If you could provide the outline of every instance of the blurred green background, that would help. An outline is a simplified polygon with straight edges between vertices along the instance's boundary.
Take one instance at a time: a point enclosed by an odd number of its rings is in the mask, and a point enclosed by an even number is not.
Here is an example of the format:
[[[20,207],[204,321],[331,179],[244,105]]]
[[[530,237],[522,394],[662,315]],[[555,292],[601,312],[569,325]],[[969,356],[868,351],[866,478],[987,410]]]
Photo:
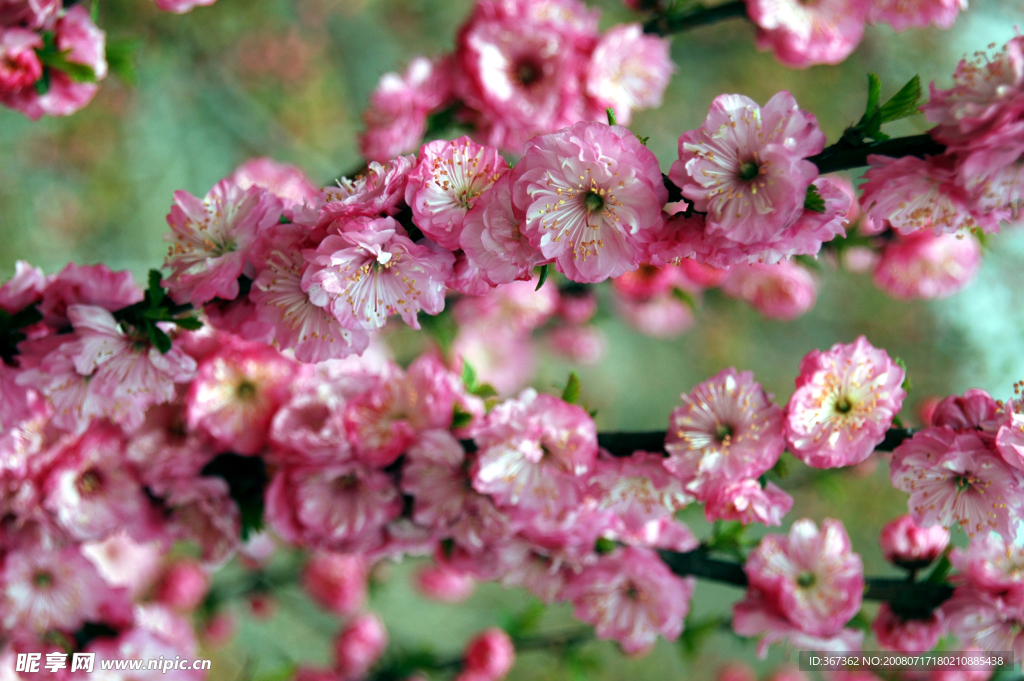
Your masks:
[[[9,110],[0,111],[0,277],[11,275],[16,259],[26,259],[52,273],[71,260],[131,269],[138,278],[163,260],[165,217],[176,188],[200,195],[247,158],[263,154],[299,165],[316,181],[325,181],[358,164],[356,138],[365,101],[383,72],[402,69],[413,56],[451,50],[454,32],[472,4],[467,0],[224,0],[181,17],[158,12],[149,0],[100,0],[101,24],[112,38],[139,38],[138,81],[133,87],[110,77],[92,104],[72,117],[31,122]],[[950,300],[908,303],[891,300],[872,287],[867,276],[825,271],[816,308],[795,322],[767,322],[743,303],[712,294],[705,298],[694,330],[672,341],[643,338],[610,316],[599,322],[610,343],[607,360],[581,370],[584,403],[597,410],[601,429],[661,429],[681,392],[730,364],[751,371],[782,402],[789,396],[800,358],[809,350],[851,340],[860,334],[907,362],[913,382],[906,421],[912,422],[920,400],[977,386],[1007,398],[1013,381],[1024,376],[1024,238],[1010,232],[989,239],[983,272],[967,290]],[[946,87],[958,59],[1008,40],[1024,16],[1024,0],[976,0],[951,31],[913,30],[898,35],[884,27],[870,27],[860,49],[842,65],[789,71],[754,49],[752,26],[737,20],[676,36],[672,53],[678,68],[661,109],[637,114],[633,124],[668,169],[679,134],[700,124],[714,95],[739,92],[763,102],[780,89],[790,90],[803,107],[815,113],[831,141],[862,114],[867,71],[879,73],[889,94],[915,74]],[[457,654],[470,634],[528,606],[527,594],[486,584],[466,605],[432,605],[415,595],[407,581],[413,562],[380,570],[371,606],[383,613],[394,642]],[[213,679],[269,678],[298,660],[327,662],[330,639],[339,622],[314,610],[296,590],[288,590],[269,621],[243,616],[235,644],[214,653]],[[789,517],[844,518],[869,573],[886,572],[874,538],[882,521],[905,511],[905,498],[890,487],[884,462],[872,473],[826,475],[793,491],[798,502]],[[685,659],[677,646],[663,642],[644,660],[624,659],[611,644],[590,644],[583,651],[602,662],[587,673],[591,679],[707,679],[730,656],[755,660],[754,649],[722,633],[713,637],[696,659]],[[567,679],[567,669],[543,653],[525,654],[511,679]],[[738,590],[700,583],[693,607],[698,616],[718,612],[741,595]],[[543,390],[564,382],[568,365],[546,356],[535,384]],[[630,13],[614,0],[602,0],[603,27],[631,19]],[[553,608],[541,623],[546,630],[573,627],[568,607]],[[893,126],[895,135],[924,131],[927,122],[918,117]],[[707,532],[698,508],[688,516],[698,534]],[[785,655],[778,649],[761,669],[768,670]]]

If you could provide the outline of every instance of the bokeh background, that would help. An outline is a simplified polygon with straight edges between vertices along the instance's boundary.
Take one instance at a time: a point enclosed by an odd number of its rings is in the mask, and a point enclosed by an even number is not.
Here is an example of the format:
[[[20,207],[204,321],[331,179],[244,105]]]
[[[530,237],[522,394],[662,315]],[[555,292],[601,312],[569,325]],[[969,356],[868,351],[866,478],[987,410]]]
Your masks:
[[[266,155],[299,165],[316,181],[326,182],[359,163],[356,138],[365,101],[383,72],[402,69],[413,56],[451,50],[455,30],[470,8],[471,0],[228,0],[181,17],[159,12],[149,0],[100,0],[101,24],[112,38],[139,38],[137,84],[108,79],[92,104],[72,117],[31,122],[11,111],[0,109],[0,278],[9,276],[19,258],[53,272],[69,261],[132,269],[139,280],[164,257],[165,216],[177,188],[199,195],[249,157]],[[800,358],[809,350],[851,340],[860,334],[906,361],[913,383],[905,421],[912,422],[920,401],[977,386],[1005,398],[1024,370],[1024,237],[1009,231],[988,240],[983,271],[971,286],[951,300],[924,302],[894,302],[872,287],[868,276],[831,271],[821,274],[818,306],[794,322],[765,321],[743,303],[712,294],[704,298],[695,328],[675,340],[642,337],[609,314],[598,322],[609,343],[607,358],[599,366],[580,368],[584,403],[597,410],[600,429],[662,429],[680,393],[728,365],[750,370],[782,402],[789,396]],[[700,125],[714,96],[724,92],[742,93],[762,102],[783,88],[816,115],[831,141],[862,114],[868,71],[879,73],[889,94],[915,74],[946,87],[958,59],[1006,41],[1024,21],[1024,0],[976,0],[951,31],[913,30],[897,35],[886,27],[871,27],[858,51],[842,65],[790,71],[754,49],[752,25],[735,20],[675,37],[672,52],[678,68],[661,109],[637,114],[632,125],[668,169],[680,133]],[[214,681],[285,679],[298,662],[326,663],[337,620],[313,608],[295,587],[278,593],[270,617],[254,618],[245,602],[234,604],[241,625],[234,644],[212,652]],[[383,615],[395,644],[457,654],[472,633],[530,608],[529,595],[486,584],[465,604],[449,606],[424,602],[408,584],[414,561],[377,570],[371,605]],[[572,666],[545,653],[524,654],[510,679],[709,679],[724,660],[741,657],[768,671],[787,655],[779,649],[765,662],[756,662],[755,649],[724,632],[712,635],[697,656],[682,655],[682,646],[663,642],[643,660],[626,659],[609,643],[588,644]],[[881,522],[905,511],[905,498],[890,487],[884,460],[872,471],[812,476],[797,470],[788,484],[798,502],[789,517],[844,518],[869,573],[887,574],[874,537]],[[700,583],[693,607],[696,617],[720,613],[741,595],[739,590]],[[543,360],[534,385],[547,390],[564,382],[569,366],[550,355]],[[540,629],[560,632],[574,627],[568,607],[546,611]],[[616,0],[590,1],[604,9],[603,28],[632,17]],[[924,131],[927,123],[919,116],[893,126],[895,135]],[[698,508],[686,515],[699,535],[709,532]]]

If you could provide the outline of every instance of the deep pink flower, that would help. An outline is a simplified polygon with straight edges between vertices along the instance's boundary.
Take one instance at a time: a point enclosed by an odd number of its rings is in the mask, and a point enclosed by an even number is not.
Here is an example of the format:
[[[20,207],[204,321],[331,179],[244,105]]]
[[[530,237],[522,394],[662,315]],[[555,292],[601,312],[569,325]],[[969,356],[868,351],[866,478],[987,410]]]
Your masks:
[[[343,681],[355,681],[364,677],[386,650],[388,641],[388,634],[382,621],[375,614],[365,613],[355,618],[340,632],[335,642],[336,670]]]
[[[500,404],[490,412],[474,437],[480,451],[471,471],[473,486],[479,492],[492,495],[500,503],[550,515],[576,506],[582,494],[583,476],[593,468],[597,452],[596,428],[592,419],[582,407],[565,403],[557,398],[528,389],[516,399]]]
[[[376,218],[383,214],[394,215],[403,203],[409,174],[417,162],[414,156],[399,156],[382,163],[371,161],[366,170],[354,177],[338,179],[337,186],[326,186],[321,192],[322,205],[318,202],[308,210],[301,211],[295,220],[311,227],[326,228],[333,233],[362,229],[362,223],[350,224],[353,218],[362,217]]]
[[[651,240],[660,224],[661,208],[668,199],[656,157],[625,128],[593,122],[581,122],[566,130],[531,140],[524,156],[512,171],[512,191],[515,210],[525,218],[521,233],[547,258],[555,260],[561,272],[574,281],[594,283],[635,270],[646,257],[644,243]]]
[[[265,345],[236,340],[219,351],[204,359],[189,389],[187,400],[187,420],[190,428],[200,428],[227,449],[240,454],[256,454],[266,443],[268,431],[274,414],[288,399],[290,383],[295,373],[295,364],[272,348]]]
[[[505,677],[512,668],[515,661],[515,649],[512,639],[503,630],[496,628],[490,628],[475,636],[468,644],[465,651],[464,664],[464,672],[475,674],[474,678],[480,681],[497,681]]]
[[[774,465],[784,448],[782,411],[749,372],[737,372],[730,367],[697,386],[688,394],[681,395],[682,406],[676,408],[671,415],[665,448],[670,455],[665,465],[685,482],[688,490],[702,500],[710,499],[717,488],[748,478],[756,478]]]
[[[960,432],[976,432],[982,439],[989,440],[995,437],[1000,430],[1005,418],[1002,407],[986,391],[979,389],[969,389],[961,396],[948,396],[935,404],[930,416],[925,422],[937,427],[946,426]]]
[[[35,30],[46,27],[51,27],[63,4],[58,0],[0,0],[0,26],[8,26],[23,25],[27,28]]]
[[[592,53],[587,71],[586,86],[587,94],[597,101],[599,107],[612,108],[619,124],[626,126],[630,123],[632,110],[661,107],[662,96],[672,74],[676,69],[670,58],[668,40],[658,36],[645,34],[640,23],[617,25],[603,35]]]
[[[872,624],[872,629],[880,646],[885,650],[911,653],[932,650],[946,629],[942,610],[936,610],[926,619],[904,619],[893,612],[888,603],[882,603],[877,616]]]
[[[810,519],[800,519],[792,525],[788,535],[767,535],[750,555],[744,567],[751,589],[759,591],[775,609],[801,631],[812,636],[829,637],[839,634],[844,626],[860,609],[864,586],[862,563],[859,556],[853,552],[848,535],[840,521],[825,519],[820,530]]]
[[[774,240],[802,214],[808,186],[818,177],[817,167],[804,159],[824,149],[825,137],[814,116],[800,109],[790,92],[777,93],[763,108],[749,98],[739,95],[722,95],[716,98],[702,127],[683,134],[679,140],[679,160],[673,163],[669,176],[696,209],[708,213],[705,230],[709,236],[723,236],[736,243],[751,244]]]
[[[1020,120],[1005,126],[989,135],[982,141],[972,144],[972,149],[957,155],[957,183],[969,195],[972,211],[984,216],[978,219],[987,226],[1000,220],[1015,221],[1019,219],[1024,208],[1024,166],[1017,161],[1024,155],[1024,102],[1022,102]]]
[[[435,601],[447,603],[457,603],[465,600],[475,591],[475,581],[471,575],[450,568],[442,565],[430,565],[420,568],[415,575],[415,585],[418,592],[425,597]]]
[[[510,175],[504,174],[489,189],[481,194],[472,208],[465,216],[459,244],[470,263],[478,268],[486,281],[494,285],[506,284],[516,280],[529,279],[535,266],[543,263],[545,257],[521,233],[521,221],[515,217],[513,210]]]
[[[87,621],[96,621],[102,603],[110,591],[92,565],[80,552],[76,545],[57,550],[38,546],[6,552],[0,574],[0,624],[8,631],[42,633],[52,629],[75,630]]]
[[[747,10],[751,20],[759,27],[757,42],[759,49],[773,51],[780,62],[790,67],[803,68],[816,64],[838,64],[853,52],[863,37],[865,19],[871,0],[825,0],[809,4],[798,0],[747,0]]]
[[[664,468],[664,457],[660,454],[637,451],[629,457],[614,457],[603,455],[599,457],[589,481],[591,493],[598,499],[600,507],[614,513],[627,533],[640,533],[649,522],[669,517],[693,500],[684,490],[681,482]]]
[[[793,506],[793,498],[773,483],[769,482],[763,488],[757,479],[748,478],[718,488],[706,502],[705,515],[709,521],[720,520],[737,520],[745,524],[757,522],[769,526],[780,526],[783,518]]]
[[[939,557],[949,544],[951,533],[945,528],[937,524],[927,528],[919,527],[910,515],[904,515],[884,525],[879,536],[879,544],[886,559],[894,564],[911,569],[926,567]],[[930,649],[930,645],[920,650]]]
[[[168,566],[155,593],[155,599],[160,603],[176,610],[184,612],[190,612],[194,610],[203,602],[211,583],[210,576],[206,569],[198,562],[186,559],[177,561]]]
[[[773,265],[758,263],[737,265],[731,268],[721,287],[726,294],[746,301],[766,318],[773,319],[792,320],[809,311],[816,302],[817,291],[814,279],[807,269],[791,261],[783,261]]]
[[[112,271],[103,265],[80,266],[70,262],[65,268],[47,283],[39,307],[48,326],[57,329],[62,329],[70,326],[67,312],[68,306],[76,304],[96,306],[112,311],[128,306],[142,300],[144,293],[137,287],[130,271]]]
[[[565,598],[573,602],[575,617],[594,625],[597,638],[616,640],[627,654],[641,653],[652,647],[659,636],[673,641],[681,634],[695,586],[695,578],[677,578],[654,552],[648,549],[626,547],[603,557],[570,580],[566,587]]]
[[[872,0],[868,12],[867,19],[870,24],[886,23],[898,32],[913,27],[923,28],[932,25],[944,29],[952,28],[960,12],[967,9],[967,0]]]
[[[0,286],[0,308],[9,314],[14,314],[31,305],[39,302],[47,285],[47,278],[42,270],[31,265],[27,261],[18,260],[15,264],[15,274]]]
[[[170,245],[164,265],[173,272],[163,281],[177,303],[189,302],[197,307],[217,297],[231,301],[239,296],[238,279],[242,273],[251,250],[259,233],[278,223],[283,207],[281,200],[266,190],[256,186],[244,190],[227,180],[222,180],[212,187],[203,200],[181,190],[175,192],[175,202],[166,219],[172,231],[164,237]]]
[[[405,198],[412,211],[416,226],[435,242],[452,251],[458,250],[465,216],[476,202],[477,198],[508,172],[508,165],[495,148],[478,145],[465,136],[453,140],[438,140],[422,145],[416,166],[409,175]]]
[[[894,487],[910,494],[909,505],[911,514],[917,524],[926,527],[937,524],[944,526],[959,524],[969,536],[994,530],[1006,537],[1014,537],[1014,523],[1024,498],[1024,473],[1009,466],[975,434],[959,434],[948,428],[928,428],[917,433],[894,450],[891,466],[891,476]]]
[[[796,388],[787,406],[786,427],[789,450],[808,465],[819,468],[833,468],[853,465],[865,460],[882,440],[902,406],[906,393],[901,386],[905,377],[905,371],[882,350],[874,348],[863,335],[851,344],[837,344],[825,352],[813,350],[802,360]]]
[[[261,187],[281,199],[283,206],[286,210],[314,200],[319,190],[302,170],[291,164],[279,163],[268,157],[259,157],[251,159],[240,166],[227,179],[243,190],[253,186]]]
[[[434,316],[444,309],[445,282],[450,275],[455,258],[450,252],[414,243],[404,235],[401,226],[391,217],[364,222],[363,230],[328,236],[315,251],[308,251],[304,254],[311,265],[303,276],[303,288],[312,294],[314,286],[320,286],[321,292],[312,298],[313,303],[328,308],[344,328],[374,331],[384,326],[388,317],[397,313],[413,328],[420,329],[417,314],[420,309]]]
[[[181,14],[191,11],[194,7],[211,5],[217,0],[154,0],[158,8],[164,11]]]
[[[969,284],[980,270],[982,262],[981,245],[972,234],[945,234],[938,236],[923,232],[900,238],[886,245],[874,272],[873,280],[876,285],[890,295],[902,299],[931,299],[948,297],[957,293]]]
[[[368,586],[368,567],[362,557],[356,554],[345,554],[321,551],[313,554],[305,566],[302,577],[302,584],[306,591],[315,602],[332,613],[343,616],[349,616],[359,611],[366,601]]]
[[[10,94],[15,94],[26,88],[32,88],[42,76],[43,67],[35,51],[43,46],[42,38],[35,32],[17,26],[0,31],[0,102]]]

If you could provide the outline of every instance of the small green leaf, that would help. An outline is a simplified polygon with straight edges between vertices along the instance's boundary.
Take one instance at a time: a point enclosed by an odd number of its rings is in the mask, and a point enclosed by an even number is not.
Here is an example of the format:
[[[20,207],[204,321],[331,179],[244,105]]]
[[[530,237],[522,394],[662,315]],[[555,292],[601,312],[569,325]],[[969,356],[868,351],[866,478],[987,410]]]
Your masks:
[[[684,289],[676,287],[678,288],[673,288],[672,292],[672,296],[689,307],[691,311],[696,312],[698,308],[697,300],[694,295]]]
[[[595,543],[595,552],[601,555],[612,553],[618,548],[618,544],[614,540],[603,537],[599,537]]]
[[[159,270],[153,269],[149,271],[148,282],[148,296],[151,309],[160,307],[165,297],[165,292],[161,285],[162,275]]]
[[[94,24],[99,24],[100,19],[99,12],[99,4],[98,0],[92,0],[90,10],[90,17]]]
[[[472,392],[476,389],[477,385],[476,383],[477,379],[475,370],[469,362],[463,359],[462,380],[467,391]]]
[[[788,465],[785,459],[780,456],[780,457],[769,471],[770,472],[780,479],[785,479],[788,475]]]
[[[546,264],[541,266],[540,271],[539,280],[535,290],[538,292],[547,280],[549,273],[549,265]]]
[[[196,317],[187,316],[183,317],[178,317],[171,320],[174,324],[181,328],[192,331],[201,329],[203,325],[202,321]]]
[[[485,400],[487,400],[498,395],[497,390],[491,385],[487,383],[484,383],[477,386],[471,393]]]
[[[847,626],[860,630],[866,633],[870,632],[871,628],[871,619],[865,614],[863,610],[860,610],[847,624]]]
[[[646,147],[650,138],[649,136],[639,136],[638,134],[637,139]]]
[[[819,214],[824,214],[826,211],[826,204],[815,185],[811,184],[807,188],[804,205],[804,209]]]
[[[110,72],[129,85],[134,85],[138,82],[136,68],[137,56],[142,44],[141,40],[133,38],[114,40],[108,40],[106,47],[106,57]]]
[[[576,404],[580,401],[581,385],[579,377],[575,371],[571,371],[568,378],[567,383],[562,393],[562,400],[570,404]]]
[[[528,605],[521,611],[515,614],[506,614],[503,618],[502,627],[510,637],[519,638],[536,630],[546,611],[546,606],[539,600],[531,599]]]
[[[868,120],[875,115],[880,103],[881,91],[881,80],[875,73],[869,73],[868,76],[869,91],[867,104],[863,120]]]
[[[901,385],[904,391],[908,393],[911,391],[912,383],[907,365],[903,359],[899,357],[897,357],[893,360],[903,369],[905,377]]]
[[[879,112],[881,123],[886,123],[902,119],[917,114],[921,95],[920,77],[915,75],[912,79],[901,88],[896,94],[880,107]]]
[[[815,271],[823,271],[824,269],[821,263],[815,256],[805,255],[794,256],[794,260],[806,268]]]
[[[453,415],[451,425],[451,429],[458,429],[467,427],[472,423],[473,415],[461,409],[457,403],[453,409]]]
[[[51,77],[50,70],[44,67],[41,77],[35,84],[36,93],[40,96],[46,95],[50,88],[51,84]]]
[[[68,60],[69,50],[59,51],[54,47],[44,44],[44,47],[36,51],[38,57],[41,63],[49,68],[63,72],[73,81],[79,83],[93,83],[97,82],[96,74],[90,66]]]
[[[149,338],[155,347],[164,355],[171,350],[172,343],[169,337],[155,323],[149,322],[146,325]]]
[[[945,582],[947,577],[952,570],[952,566],[949,560],[948,555],[952,547],[947,548],[933,569],[925,579],[926,582],[933,583],[941,583]]]
[[[617,121],[615,113],[612,107],[606,108],[606,113],[608,121],[608,126],[613,126],[617,125]]]

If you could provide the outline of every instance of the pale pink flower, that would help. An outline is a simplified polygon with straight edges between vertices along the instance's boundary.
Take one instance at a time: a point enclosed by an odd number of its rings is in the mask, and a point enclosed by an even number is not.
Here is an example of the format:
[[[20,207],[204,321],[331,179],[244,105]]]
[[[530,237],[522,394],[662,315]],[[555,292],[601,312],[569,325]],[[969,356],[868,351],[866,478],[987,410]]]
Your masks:
[[[926,619],[905,619],[894,613],[888,603],[882,603],[875,619],[872,624],[872,630],[882,649],[908,653],[932,650],[946,630],[942,610],[935,610]]]
[[[420,309],[434,316],[444,309],[445,283],[451,273],[455,258],[450,252],[414,243],[400,233],[401,227],[392,217],[366,221],[362,230],[327,237],[316,250],[304,253],[311,264],[303,276],[303,288],[309,292],[317,285],[322,291],[312,299],[315,304],[328,308],[344,328],[372,331],[382,328],[390,315],[399,314],[408,325],[420,329],[417,314]]]
[[[227,180],[221,180],[201,199],[181,190],[175,192],[175,202],[166,220],[172,231],[163,238],[170,244],[164,266],[173,271],[163,282],[177,303],[189,302],[197,307],[217,297],[228,300],[238,298],[239,290],[237,279],[242,274],[250,252],[260,232],[278,223],[283,207],[282,201],[268,191],[257,186],[244,189]]]
[[[863,37],[865,20],[870,0],[826,0],[809,4],[796,0],[747,0],[747,10],[751,19],[758,27],[757,46],[762,50],[772,50],[780,62],[790,67],[803,68],[816,64],[838,64],[853,52]]]
[[[949,555],[950,562],[968,584],[974,588],[997,596],[1012,594],[1015,601],[1024,595],[1024,548],[1008,538],[1005,539],[993,533],[973,537],[966,548],[954,548]]]
[[[158,541],[140,543],[131,538],[126,532],[120,531],[110,535],[101,542],[82,543],[81,552],[94,566],[105,582],[114,587],[125,587],[133,600],[141,598],[152,586],[159,577],[164,555],[164,550]]]
[[[255,454],[265,445],[271,421],[276,411],[288,399],[290,385],[296,369],[294,363],[272,348],[265,345],[236,340],[221,350],[203,360],[186,396],[188,427],[201,429],[228,450],[241,454]]]
[[[5,556],[0,575],[0,603],[3,607],[0,625],[10,631],[33,632],[42,633],[51,629],[75,630],[87,621],[96,621],[102,604],[109,590],[91,563],[84,558],[76,545],[57,550],[40,547],[9,551]]]
[[[694,325],[695,319],[693,308],[687,303],[679,299],[671,292],[665,292],[648,299],[641,300],[619,297],[615,299],[617,312],[625,321],[643,334],[657,338],[672,338],[684,333]]]
[[[961,11],[967,10],[967,0],[872,0],[868,12],[867,19],[870,24],[884,23],[890,25],[897,33],[912,27],[922,28],[931,25],[947,30],[952,27]]]
[[[860,609],[864,587],[862,563],[859,556],[853,553],[849,538],[841,522],[829,519],[824,520],[820,530],[810,519],[802,519],[793,523],[787,536],[767,535],[750,555],[744,567],[752,591],[756,591],[781,615],[801,631],[812,636],[829,637],[838,635],[844,626]]]
[[[758,263],[737,265],[731,268],[721,287],[726,294],[746,301],[766,318],[773,319],[792,320],[809,311],[815,305],[817,292],[815,281],[808,270],[792,261],[783,261],[773,265]]]
[[[715,677],[716,681],[758,681],[757,675],[753,668],[743,662],[730,662],[718,670],[717,674]]]
[[[669,176],[696,209],[708,213],[705,231],[712,236],[720,235],[740,244],[751,244],[773,240],[802,214],[808,186],[818,177],[817,166],[804,159],[824,149],[825,137],[814,116],[800,109],[790,92],[777,93],[763,108],[749,98],[739,95],[722,95],[716,98],[702,127],[683,134],[678,141],[679,160],[673,163]]]
[[[594,365],[598,363],[605,357],[607,350],[607,342],[603,333],[597,327],[586,325],[560,325],[547,332],[545,336],[549,347],[556,354],[574,363],[582,365]]]
[[[992,594],[967,587],[957,588],[953,597],[941,606],[950,632],[959,638],[962,645],[978,647],[986,651],[1012,651],[1016,658],[1024,654],[1024,609],[1019,598],[1005,599]]]
[[[456,603],[464,601],[471,596],[475,589],[475,581],[471,575],[442,565],[428,565],[421,568],[415,573],[415,585],[418,593],[431,600],[447,603]]]
[[[681,633],[695,586],[695,578],[677,578],[652,550],[625,546],[614,553],[604,556],[569,581],[565,591],[565,598],[573,602],[575,617],[594,625],[598,639],[615,639],[627,654],[641,653],[652,647],[659,636],[674,641]]]
[[[39,302],[47,285],[47,278],[42,270],[25,261],[19,260],[15,262],[15,274],[0,286],[0,308],[10,314],[14,314],[31,305]]]
[[[768,482],[763,488],[757,479],[748,478],[718,488],[706,502],[705,515],[709,521],[720,520],[737,520],[745,524],[760,523],[769,526],[780,526],[783,518],[793,506],[793,498],[773,483]]]
[[[454,140],[436,140],[420,147],[417,165],[409,175],[405,198],[412,211],[415,223],[427,237],[449,250],[458,250],[464,219],[479,197],[508,171],[508,165],[496,148],[479,145],[464,136]]]
[[[35,30],[51,26],[62,7],[60,0],[0,0],[0,26],[8,26],[23,25],[27,28]]]
[[[860,650],[864,639],[863,631],[852,628],[843,628],[833,635],[819,636],[808,633],[781,613],[773,600],[757,589],[751,589],[744,600],[733,606],[733,631],[740,636],[759,638],[757,648],[758,655],[762,660],[767,657],[769,646],[776,642],[787,641],[797,650],[807,650],[842,653]]]
[[[796,380],[796,389],[787,405],[786,426],[787,443],[793,454],[812,467],[827,468],[850,466],[866,460],[882,440],[902,406],[906,393],[901,386],[905,378],[905,371],[882,350],[872,347],[865,337],[861,336],[851,344],[837,344],[827,351],[813,350],[801,360],[800,373]]]
[[[582,495],[583,477],[593,469],[597,453],[596,427],[590,416],[580,406],[568,404],[555,397],[527,389],[516,399],[500,404],[489,413],[474,437],[480,451],[471,470],[473,486],[479,492],[492,495],[499,503],[552,515],[560,510],[575,507]]]
[[[514,394],[526,386],[534,374],[537,362],[536,350],[529,333],[502,327],[479,324],[462,326],[452,346],[452,354],[469,363],[475,370],[479,382],[488,384],[495,388],[499,395],[506,396]],[[460,303],[470,300],[464,297]]]
[[[603,35],[591,55],[586,78],[586,93],[595,100],[600,107],[612,108],[620,125],[629,125],[634,109],[655,108],[661,106],[662,96],[675,68],[670,57],[668,40],[658,36],[645,34],[639,23],[617,25]]]
[[[1024,154],[1024,102],[1022,102],[1020,121],[1007,125],[987,136],[984,141],[973,144],[972,149],[957,155],[957,183],[969,194],[972,210],[985,216],[983,221],[989,224],[998,220],[1017,221],[1024,210],[1024,164],[1017,162]]]
[[[886,245],[874,272],[873,280],[876,285],[890,295],[902,299],[932,299],[949,297],[959,292],[971,282],[980,270],[982,262],[982,251],[978,240],[971,234],[944,234],[939,236],[923,232],[900,238]]]
[[[196,609],[203,601],[211,584],[210,576],[206,569],[199,563],[193,560],[186,559],[177,561],[168,566],[154,594],[156,600],[160,603],[173,609],[183,612],[190,612]]]
[[[917,433],[894,450],[891,466],[891,479],[895,487],[910,494],[909,509],[915,522],[924,527],[938,524],[944,526],[960,525],[969,536],[994,530],[1006,537],[1014,536],[1013,528],[1023,499],[1024,474],[1008,465],[975,434],[959,434],[948,428],[929,428]]]
[[[641,533],[649,522],[672,516],[694,499],[686,493],[680,480],[672,476],[664,467],[664,457],[659,453],[636,451],[629,457],[614,457],[606,455],[599,456],[589,482],[591,494],[597,498],[600,508],[613,512],[621,523],[626,533]]]
[[[665,465],[686,483],[686,488],[702,500],[710,499],[717,488],[747,478],[756,478],[774,465],[785,447],[783,435],[783,412],[755,380],[753,374],[729,368],[697,386],[688,394],[681,395],[682,405],[674,410],[671,416],[665,447],[670,456]]]
[[[0,101],[27,88],[34,88],[36,82],[43,76],[43,66],[34,50],[43,48],[43,41],[39,34],[34,31],[19,27],[12,27],[0,31]]]
[[[208,6],[214,4],[215,0],[154,0],[158,8],[164,11],[180,14],[186,13],[198,6]]]
[[[175,538],[194,542],[199,545],[204,563],[212,569],[221,567],[230,559],[240,546],[241,522],[238,506],[231,498],[229,488],[224,478],[204,476],[202,477],[172,481],[170,489],[163,498],[164,505],[169,511],[168,527]]]
[[[261,187],[280,199],[285,210],[313,202],[318,194],[319,190],[302,170],[296,166],[277,162],[267,157],[257,157],[249,160],[237,168],[227,179],[243,190],[253,186]]]
[[[555,260],[560,271],[575,282],[594,283],[635,270],[645,258],[644,242],[650,241],[660,224],[661,208],[667,199],[657,158],[625,128],[593,122],[581,122],[563,131],[531,140],[523,157],[512,171],[512,193],[515,211],[524,217],[522,233],[547,258]]]
[[[375,614],[365,613],[355,618],[341,631],[335,641],[336,670],[343,681],[355,681],[364,677],[371,668],[380,658],[387,648],[388,634],[382,621]]]
[[[207,676],[202,670],[192,669],[187,664],[185,669],[169,669],[165,674],[161,668],[147,669],[149,660],[193,658],[198,654],[198,648],[191,624],[172,615],[168,611],[151,606],[136,609],[135,625],[114,638],[98,637],[92,640],[85,650],[96,655],[96,660],[138,660],[142,662],[140,670],[126,671],[110,670],[103,675],[111,681],[156,681],[163,679],[170,681],[201,681]],[[76,678],[85,679],[91,675],[80,671]]]
[[[473,678],[482,681],[497,681],[505,677],[512,668],[515,661],[515,648],[512,640],[506,632],[498,628],[490,628],[477,635],[467,644],[464,657],[464,673],[475,674]]]
[[[484,280],[494,285],[506,284],[516,280],[529,279],[535,266],[543,263],[545,257],[520,232],[521,222],[513,212],[510,175],[504,174],[490,188],[482,193],[464,218],[459,244],[471,264],[478,267]]]
[[[557,312],[560,295],[558,288],[545,286],[537,290],[538,279],[535,275],[529,280],[516,281],[499,287],[486,296],[468,297],[459,300],[452,310],[457,322],[463,326],[473,326],[480,325],[492,328],[501,327],[518,332],[529,332],[542,326]]]
[[[951,533],[945,528],[937,524],[927,528],[919,527],[910,515],[904,515],[884,525],[879,536],[879,544],[886,559],[894,564],[910,569],[918,569],[927,566],[940,556],[949,544]]]
[[[303,587],[312,599],[322,607],[335,614],[343,616],[349,616],[359,611],[366,601],[368,586],[368,567],[362,557],[356,554],[345,554],[321,551],[313,554],[305,566],[302,577]]]
[[[306,210],[300,211],[295,220],[311,227],[326,228],[333,233],[349,232],[354,227],[348,224],[356,217],[376,217],[396,214],[404,202],[405,190],[409,174],[416,164],[415,156],[399,156],[382,163],[371,161],[365,170],[354,178],[342,178],[337,181],[337,186],[328,186],[322,190],[318,201]],[[362,229],[361,224],[357,222],[354,229]]]
[[[268,523],[280,537],[289,542],[301,545],[339,551],[359,551],[371,548],[380,541],[384,525],[398,516],[402,507],[402,500],[397,487],[389,476],[383,472],[355,462],[318,467],[283,467],[274,474],[266,493],[267,517]]]
[[[955,169],[945,156],[923,159],[911,156],[895,159],[883,156],[872,155],[867,158],[870,165],[864,176],[867,181],[862,185],[861,205],[867,215],[879,222],[888,221],[894,229],[902,234],[930,230],[936,234],[964,232],[979,228],[987,232],[998,231],[998,220],[984,219],[971,210],[967,194],[955,185]]]
[[[573,325],[582,325],[588,323],[598,311],[598,299],[596,293],[588,287],[582,287],[581,290],[569,289],[560,292],[557,314],[564,322]]]
[[[39,307],[48,326],[57,329],[62,329],[70,326],[67,312],[68,306],[76,304],[95,306],[113,311],[142,301],[144,294],[136,285],[131,272],[126,270],[114,272],[103,265],[80,266],[70,262],[65,268],[47,283]]]

